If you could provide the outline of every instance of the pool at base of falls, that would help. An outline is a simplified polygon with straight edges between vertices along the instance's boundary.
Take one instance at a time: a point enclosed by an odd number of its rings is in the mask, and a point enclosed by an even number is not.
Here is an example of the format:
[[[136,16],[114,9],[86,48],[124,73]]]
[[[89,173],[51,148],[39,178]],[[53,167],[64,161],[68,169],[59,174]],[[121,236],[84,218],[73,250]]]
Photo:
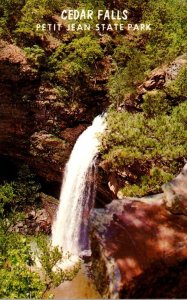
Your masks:
[[[78,273],[74,278],[72,281],[65,281],[55,288],[50,290],[45,296],[46,300],[48,298],[50,294],[54,294],[54,299],[103,299],[97,290],[92,278],[91,277],[89,273],[89,268],[90,268],[89,264],[82,264],[81,268]]]

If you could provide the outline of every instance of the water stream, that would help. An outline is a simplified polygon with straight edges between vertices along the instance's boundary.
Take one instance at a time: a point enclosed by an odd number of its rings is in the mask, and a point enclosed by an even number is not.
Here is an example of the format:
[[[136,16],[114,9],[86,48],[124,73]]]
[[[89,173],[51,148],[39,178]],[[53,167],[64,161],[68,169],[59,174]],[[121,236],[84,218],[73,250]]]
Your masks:
[[[60,202],[55,221],[52,228],[52,245],[62,247],[64,252],[69,252],[76,256],[80,256],[84,255],[86,251],[89,251],[88,228],[88,218],[90,210],[93,204],[94,194],[94,182],[93,178],[95,170],[95,162],[100,142],[98,138],[98,133],[102,133],[105,129],[106,125],[104,116],[97,116],[94,120],[91,126],[90,126],[79,136],[73,149],[65,169],[60,198]]]

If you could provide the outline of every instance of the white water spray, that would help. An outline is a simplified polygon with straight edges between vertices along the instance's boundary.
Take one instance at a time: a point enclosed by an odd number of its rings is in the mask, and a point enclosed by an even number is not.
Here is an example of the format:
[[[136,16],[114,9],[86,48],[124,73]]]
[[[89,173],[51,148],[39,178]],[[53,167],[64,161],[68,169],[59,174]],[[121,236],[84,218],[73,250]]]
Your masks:
[[[104,132],[106,125],[105,118],[101,116],[97,116],[90,127],[89,127],[79,136],[73,149],[65,169],[63,181],[60,198],[60,202],[55,221],[52,228],[52,245],[62,247],[64,252],[70,252],[71,254],[79,256],[83,252],[89,248],[88,243],[88,238],[87,229],[89,212],[91,207],[94,193],[93,185],[90,181],[88,177],[93,174],[96,156],[98,152],[98,148],[100,144],[97,134]]]

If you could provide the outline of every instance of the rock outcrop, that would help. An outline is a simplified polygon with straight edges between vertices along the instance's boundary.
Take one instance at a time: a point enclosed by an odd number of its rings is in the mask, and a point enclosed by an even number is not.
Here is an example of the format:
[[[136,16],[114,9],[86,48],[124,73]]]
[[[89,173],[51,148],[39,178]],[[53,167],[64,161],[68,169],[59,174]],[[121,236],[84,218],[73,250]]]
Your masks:
[[[47,195],[43,193],[40,193],[40,200],[42,201],[43,207],[45,210],[48,216],[48,219],[51,225],[52,225],[53,222],[56,216],[57,209],[59,204],[59,201],[55,198],[51,196]]]
[[[176,58],[172,63],[168,65],[164,65],[153,70],[152,71],[142,84],[138,86],[137,87],[136,91],[133,93],[126,94],[124,98],[124,101],[118,108],[119,111],[125,110],[138,112],[136,111],[141,111],[141,105],[143,101],[143,96],[147,93],[151,92],[155,92],[159,90],[163,90],[169,83],[174,82],[177,78],[181,69],[186,65],[187,65],[187,55],[185,54]]]
[[[174,180],[167,184],[167,190],[164,186],[164,193],[152,197],[136,198],[127,198],[120,200],[113,200],[105,209],[95,210],[92,217],[92,228],[91,237],[92,241],[93,263],[94,273],[99,290],[102,295],[107,298],[187,298],[187,274],[186,270],[187,262],[187,220],[186,209],[187,205],[186,184],[186,164],[182,171]],[[103,280],[97,282],[97,278],[101,278]],[[98,273],[102,274],[102,277],[98,277]]]
[[[176,58],[171,64],[162,66],[162,67],[154,69],[146,80],[137,88],[137,92],[139,100],[140,100],[143,95],[148,92],[154,90],[163,89],[168,83],[177,79],[179,73],[183,66],[187,65],[187,55],[185,54]]]
[[[79,103],[73,104],[69,101],[64,101],[55,88],[50,82],[41,78],[40,71],[35,69],[30,64],[23,50],[15,45],[0,40],[0,70],[1,74],[0,83],[0,95],[1,99],[0,108],[0,145],[0,155],[2,155],[26,162],[34,168],[37,174],[49,181],[57,181],[61,183],[63,168],[69,156],[73,146],[77,138],[81,133],[92,121],[96,115],[101,113],[107,107],[108,103],[105,85],[108,77],[110,62],[105,58],[101,61],[97,63],[97,71],[94,78],[90,80],[90,86],[87,85],[87,94],[80,99]]]
[[[130,93],[126,93],[124,96],[124,101],[118,107],[118,112],[127,111],[135,113],[140,112],[144,112],[142,107],[147,95],[149,99],[153,99],[149,101],[154,101],[156,107],[156,100],[157,98],[159,103],[159,97],[163,97],[162,102],[165,99],[174,107],[180,103],[180,101],[186,101],[186,97],[185,92],[180,97],[176,95],[170,91],[170,87],[173,85],[179,86],[178,81],[180,77],[180,71],[183,71],[183,68],[187,67],[187,54],[183,54],[175,59],[174,61],[169,64],[166,64],[151,71],[147,77],[142,84],[138,86],[134,92]],[[130,183],[138,183],[138,175],[146,175],[146,169],[150,169],[149,165],[152,161],[148,159],[144,163],[139,165],[136,163],[130,168],[128,167],[128,163],[120,168],[111,171],[111,166],[109,160],[105,160],[101,161],[100,165],[103,170],[107,175],[108,181],[108,186],[111,191],[115,197],[120,198],[124,195],[119,191],[124,188],[125,184]],[[151,106],[148,102],[147,107]],[[181,159],[182,162],[182,156]]]
[[[164,197],[165,204],[167,208],[167,209],[171,210],[172,213],[177,214],[186,215],[187,217],[187,162],[178,176],[168,183],[163,185]]]
[[[40,233],[50,234],[51,230],[51,221],[48,214],[44,208],[38,209],[34,208],[30,207],[32,208],[28,208],[28,210],[26,214],[25,213],[25,218],[22,220],[15,223],[17,224],[12,225],[9,229],[10,232],[18,232],[22,234],[29,235],[36,235]]]
[[[12,225],[9,229],[9,231],[14,232],[18,232],[27,235],[36,235],[41,233],[50,234],[53,222],[56,215],[57,208],[59,203],[58,200],[51,196],[49,196],[43,193],[39,193],[39,199],[38,199],[41,204],[38,208],[35,204],[35,206],[28,206],[25,210],[23,219],[19,221]]]

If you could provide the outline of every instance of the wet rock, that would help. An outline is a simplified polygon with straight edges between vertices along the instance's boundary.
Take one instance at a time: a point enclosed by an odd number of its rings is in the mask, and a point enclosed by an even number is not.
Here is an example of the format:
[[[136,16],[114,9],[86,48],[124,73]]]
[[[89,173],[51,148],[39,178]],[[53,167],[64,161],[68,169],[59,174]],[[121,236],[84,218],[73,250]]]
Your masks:
[[[50,219],[48,214],[45,209],[41,209],[36,211],[35,224],[36,228],[35,226],[35,231],[36,233],[40,232],[44,232],[48,234],[51,232],[51,219]]]
[[[124,102],[118,107],[118,111],[121,111],[126,110],[130,112],[134,112],[138,110],[138,107],[136,96],[137,95],[129,93],[124,96]]]
[[[101,260],[103,276],[102,280],[104,287],[99,290],[105,297],[114,298],[176,298],[180,295],[185,298],[187,297],[187,276],[185,270],[187,263],[187,236],[186,232],[187,228],[187,162],[180,173],[170,182],[163,186],[164,193],[153,196],[140,198],[124,198],[120,200],[114,200],[103,209],[97,209],[93,212],[92,219],[92,228],[91,235],[94,271],[97,275],[99,266],[96,260]],[[115,265],[114,269],[110,269],[111,259]],[[119,272],[120,276],[115,276],[116,268]],[[140,289],[140,285],[148,288]],[[96,280],[99,280],[99,276],[96,276]],[[162,284],[166,279],[166,285]]]
[[[168,272],[173,268],[178,268],[180,263],[187,261],[187,239],[186,235],[187,221],[187,217],[172,214],[168,211],[163,203],[163,195],[161,194],[158,199],[133,199],[127,198],[120,201],[116,200],[107,206],[106,210],[96,210],[93,216],[92,237],[93,265],[98,254],[95,256],[94,252],[97,246],[98,251],[101,251],[105,258],[105,279],[109,277],[113,279],[105,282],[106,285],[105,290],[110,291],[107,296],[111,298],[133,298],[133,291],[139,289],[139,294],[136,293],[136,298],[151,298],[166,298],[170,295],[173,298],[177,297],[182,285],[187,297],[187,277],[182,283],[182,275],[177,283],[173,278],[177,274]],[[113,272],[111,274],[108,268],[109,263],[113,259],[120,275],[116,277]],[[158,291],[157,284],[162,277],[165,271],[168,278],[167,289],[162,283]],[[150,287],[148,290],[140,290],[139,287],[140,281],[143,286],[149,281]],[[150,271],[154,276],[154,280],[150,281]],[[175,290],[171,291],[172,286],[175,286]],[[113,288],[109,289],[109,283]]]
[[[24,226],[23,222],[19,222],[16,224],[16,228],[20,228],[24,227]]]

